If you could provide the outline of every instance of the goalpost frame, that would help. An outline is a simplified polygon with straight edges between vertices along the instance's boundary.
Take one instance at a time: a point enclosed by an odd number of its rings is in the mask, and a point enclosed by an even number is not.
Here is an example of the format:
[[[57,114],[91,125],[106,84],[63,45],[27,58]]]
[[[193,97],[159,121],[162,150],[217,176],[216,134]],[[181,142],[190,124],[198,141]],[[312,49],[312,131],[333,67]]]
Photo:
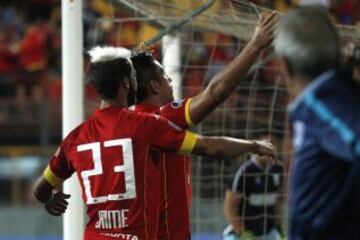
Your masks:
[[[172,34],[168,34],[162,37],[162,64],[164,68],[165,73],[166,73],[171,77],[172,81],[171,85],[172,85],[174,97],[175,100],[179,100],[182,99],[182,94],[181,89],[182,85],[181,68],[181,43],[179,33],[174,33]]]
[[[62,134],[64,138],[77,126],[83,121],[84,115],[83,99],[84,94],[83,79],[83,45],[82,0],[62,0],[61,4],[62,36],[62,124]],[[63,218],[63,240],[79,240],[83,238],[85,223],[84,205],[82,201],[80,186],[75,173],[71,178],[64,182],[63,188],[64,192],[71,195],[69,202],[68,208]]]

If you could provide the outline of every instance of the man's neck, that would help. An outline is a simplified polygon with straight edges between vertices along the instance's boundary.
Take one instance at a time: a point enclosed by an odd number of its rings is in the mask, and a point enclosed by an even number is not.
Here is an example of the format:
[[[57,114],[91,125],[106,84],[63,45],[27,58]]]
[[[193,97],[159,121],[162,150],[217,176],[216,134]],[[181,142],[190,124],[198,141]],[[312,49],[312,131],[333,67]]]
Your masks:
[[[292,80],[291,78],[292,84],[291,95],[294,97],[298,96],[306,87],[309,81],[309,79],[301,76],[296,76],[295,78],[294,76]]]
[[[146,104],[153,105],[157,107],[160,107],[164,105],[164,102],[163,104],[159,97],[155,96],[151,97],[151,96],[149,97],[145,100],[140,103],[142,104]]]
[[[110,107],[127,107],[127,102],[126,100],[122,101],[116,100],[102,100],[100,105],[100,109],[102,109]]]

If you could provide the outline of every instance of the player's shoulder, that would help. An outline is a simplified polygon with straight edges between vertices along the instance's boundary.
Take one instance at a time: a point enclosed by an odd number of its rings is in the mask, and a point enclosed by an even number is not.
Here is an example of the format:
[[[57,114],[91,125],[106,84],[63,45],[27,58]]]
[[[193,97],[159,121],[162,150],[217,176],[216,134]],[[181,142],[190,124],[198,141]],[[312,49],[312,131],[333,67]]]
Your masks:
[[[328,124],[333,124],[335,121],[341,123],[341,125],[354,126],[359,126],[360,120],[360,111],[354,111],[352,106],[356,106],[360,101],[360,86],[356,85],[351,79],[347,79],[342,75],[337,75],[332,78],[330,78],[327,82],[323,82],[322,86],[311,92],[305,96],[305,102],[307,106],[316,117],[320,119],[324,122]]]
[[[360,86],[357,85],[352,81],[347,76],[336,71],[328,71],[311,82],[306,88],[301,95],[300,95],[288,106],[291,113],[291,118],[294,120],[299,120],[310,126],[317,126],[313,123],[327,123],[332,122],[335,118],[350,125],[356,125],[360,120],[360,111],[354,111],[350,106],[356,106],[360,99]]]
[[[160,118],[160,116],[155,112],[132,112],[129,114],[130,118],[131,118],[135,119],[139,121],[156,120]]]
[[[254,164],[251,160],[247,159],[249,160],[246,160],[240,164],[235,173],[235,177],[237,175],[242,175],[246,174],[250,172],[254,172],[255,170]]]
[[[160,124],[161,121],[164,121],[164,118],[160,116],[157,112],[148,112],[134,111],[130,111],[129,109],[128,114],[128,122],[136,127],[152,126],[153,125]]]
[[[317,100],[322,102],[329,107],[345,106],[348,104],[354,104],[359,102],[360,90],[360,86],[352,80],[352,76],[347,73],[343,71],[330,71],[326,76],[326,72],[321,79],[321,76],[312,84],[313,86],[307,95],[308,98],[311,98],[311,96]]]
[[[69,133],[64,139],[63,142],[69,144],[77,139],[78,137],[81,133],[83,129],[87,124],[87,121],[84,121],[72,130]]]
[[[244,178],[245,177],[250,175],[247,174],[251,173],[248,171],[250,170],[252,165],[251,161],[247,160],[243,162],[242,162],[238,168],[237,169],[233,177],[230,181],[229,183],[229,187],[233,192],[237,192],[239,187],[242,187],[241,181],[242,182]]]

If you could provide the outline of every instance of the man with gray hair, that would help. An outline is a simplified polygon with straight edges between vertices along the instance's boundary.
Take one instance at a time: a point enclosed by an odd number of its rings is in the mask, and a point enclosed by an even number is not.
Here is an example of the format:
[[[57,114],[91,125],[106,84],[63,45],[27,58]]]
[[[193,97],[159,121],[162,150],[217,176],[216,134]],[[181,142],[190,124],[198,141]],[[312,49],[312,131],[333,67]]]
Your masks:
[[[277,28],[274,44],[276,53],[279,57],[284,75],[288,81],[291,94],[297,98],[289,105],[289,111],[293,136],[294,158],[292,172],[290,196],[290,220],[289,239],[298,240],[338,239],[354,240],[360,238],[360,111],[356,109],[360,100],[360,89],[350,78],[340,70],[340,41],[335,27],[327,13],[320,8],[304,7],[293,11],[287,14],[281,19]]]

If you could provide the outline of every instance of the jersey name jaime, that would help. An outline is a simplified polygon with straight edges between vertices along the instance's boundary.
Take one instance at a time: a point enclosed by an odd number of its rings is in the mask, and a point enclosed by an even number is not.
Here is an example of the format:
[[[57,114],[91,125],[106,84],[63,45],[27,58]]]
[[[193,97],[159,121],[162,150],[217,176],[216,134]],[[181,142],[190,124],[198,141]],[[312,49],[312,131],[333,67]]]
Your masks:
[[[127,214],[129,211],[129,209],[125,209],[121,210],[100,210],[98,211],[98,215],[99,219],[95,225],[96,230],[97,229],[114,229],[123,228],[128,226],[127,221]]]

